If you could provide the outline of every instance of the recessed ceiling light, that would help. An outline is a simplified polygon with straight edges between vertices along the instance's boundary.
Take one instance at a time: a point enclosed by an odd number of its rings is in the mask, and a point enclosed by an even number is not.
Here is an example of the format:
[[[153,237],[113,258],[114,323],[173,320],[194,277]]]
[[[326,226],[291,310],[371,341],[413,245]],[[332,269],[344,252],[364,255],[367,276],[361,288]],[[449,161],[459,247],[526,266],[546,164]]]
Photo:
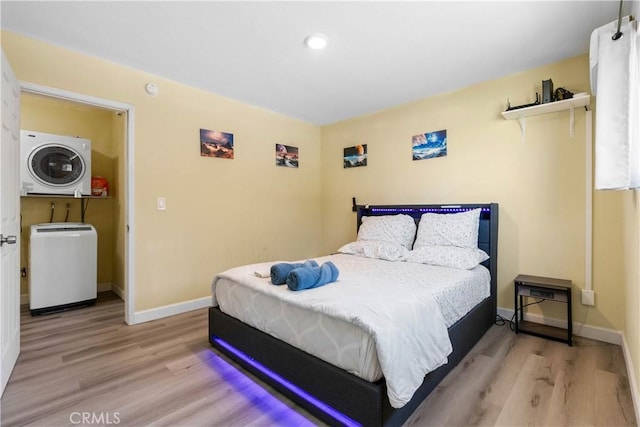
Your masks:
[[[306,46],[312,49],[318,50],[323,49],[327,46],[328,41],[328,37],[326,35],[319,33],[314,33],[309,35],[305,38],[304,42]]]

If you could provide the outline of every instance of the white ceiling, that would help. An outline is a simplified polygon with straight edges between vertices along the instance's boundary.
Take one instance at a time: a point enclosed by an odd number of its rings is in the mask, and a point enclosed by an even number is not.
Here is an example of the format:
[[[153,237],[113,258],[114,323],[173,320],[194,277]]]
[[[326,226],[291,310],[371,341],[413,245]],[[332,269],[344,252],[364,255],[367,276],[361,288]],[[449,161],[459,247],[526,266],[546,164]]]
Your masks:
[[[514,73],[588,52],[589,37],[592,30],[617,18],[619,1],[470,1],[311,2],[239,1],[234,2],[174,1],[113,2],[75,1],[16,2],[1,0],[1,28],[102,58],[319,125],[328,124]],[[311,32],[322,32],[329,37],[329,46],[323,51],[313,51],[304,47],[302,39]],[[628,0],[623,7],[628,14]]]

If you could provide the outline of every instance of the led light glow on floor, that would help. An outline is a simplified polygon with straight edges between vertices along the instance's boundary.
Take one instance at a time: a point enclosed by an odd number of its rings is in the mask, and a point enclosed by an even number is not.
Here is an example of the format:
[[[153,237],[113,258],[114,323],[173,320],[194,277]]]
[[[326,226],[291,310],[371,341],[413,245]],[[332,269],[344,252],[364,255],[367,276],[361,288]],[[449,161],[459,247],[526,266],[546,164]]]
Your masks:
[[[225,341],[216,337],[211,337],[215,342],[239,358],[244,362],[250,365],[298,396],[332,417],[345,426],[360,426],[360,424],[311,395],[306,392],[299,387],[283,378],[273,371],[265,367]]]

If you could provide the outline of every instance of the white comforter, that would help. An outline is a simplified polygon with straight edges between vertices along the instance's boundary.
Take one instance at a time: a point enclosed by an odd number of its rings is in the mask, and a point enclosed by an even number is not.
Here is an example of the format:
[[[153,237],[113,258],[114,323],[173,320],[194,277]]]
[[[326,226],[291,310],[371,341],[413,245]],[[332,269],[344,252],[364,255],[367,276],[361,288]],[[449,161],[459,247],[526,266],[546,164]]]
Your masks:
[[[369,264],[355,259],[350,255],[334,255],[329,257],[317,258],[318,264],[331,259],[341,271],[338,281],[319,288],[296,292],[291,291],[285,286],[273,286],[268,279],[256,277],[255,271],[268,272],[272,263],[254,264],[231,269],[215,277],[212,285],[213,305],[217,306],[215,295],[216,282],[219,277],[225,277],[265,294],[277,297],[290,303],[353,323],[371,335],[375,342],[381,368],[386,381],[390,404],[396,408],[404,406],[422,383],[426,374],[446,363],[452,348],[443,316],[428,287],[402,277],[396,282],[392,282],[373,271],[360,271]],[[389,263],[393,270],[399,264],[412,265],[407,263]]]

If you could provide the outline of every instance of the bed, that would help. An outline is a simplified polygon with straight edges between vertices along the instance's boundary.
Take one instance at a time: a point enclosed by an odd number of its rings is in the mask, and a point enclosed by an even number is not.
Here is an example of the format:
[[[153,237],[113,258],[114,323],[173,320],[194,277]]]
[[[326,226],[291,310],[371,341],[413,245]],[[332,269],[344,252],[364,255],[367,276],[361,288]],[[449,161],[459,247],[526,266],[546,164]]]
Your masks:
[[[426,213],[432,218],[454,218],[440,215],[478,213],[477,247],[489,256],[481,265],[455,275],[467,280],[486,273],[486,292],[474,296],[473,307],[466,308],[456,315],[448,313],[442,315],[451,348],[446,352],[444,362],[439,362],[399,404],[395,392],[398,383],[392,375],[381,376],[386,372],[388,355],[384,348],[379,347],[379,337],[374,332],[375,342],[367,341],[367,333],[355,336],[363,347],[355,353],[368,355],[349,365],[349,361],[335,360],[321,352],[323,347],[343,346],[326,320],[312,321],[321,323],[327,338],[314,337],[310,341],[316,348],[309,348],[297,341],[299,337],[289,338],[276,329],[265,327],[265,322],[277,327],[288,322],[269,322],[270,314],[262,321],[258,312],[275,313],[281,311],[280,307],[255,309],[260,299],[271,300],[269,293],[288,293],[278,287],[261,285],[256,278],[246,280],[264,288],[265,295],[233,284],[241,273],[248,277],[250,272],[267,268],[269,263],[240,267],[216,276],[213,288],[213,306],[209,308],[209,338],[211,345],[320,419],[331,425],[351,425],[382,426],[401,425],[446,375],[456,365],[495,322],[496,313],[498,206],[494,204],[361,206],[357,210],[358,240],[363,234],[365,220],[369,231],[374,219],[409,217],[417,224],[411,242],[416,246],[421,238],[420,220]],[[383,271],[403,268],[440,270],[449,275],[448,267],[415,266],[411,263],[354,256],[346,244],[341,253],[319,258],[320,263],[331,259],[340,267],[342,276],[337,285],[315,294],[324,296],[354,282],[355,275],[352,271],[370,271],[363,280],[369,280],[372,286],[389,279]],[[310,291],[304,291],[292,297],[295,303],[314,294]],[[247,302],[244,307],[234,310],[228,301]],[[352,325],[352,333],[357,334],[361,325]],[[405,334],[390,334],[395,339]],[[339,318],[335,322],[351,323]],[[416,288],[416,300],[421,299]],[[305,319],[305,313],[297,319]],[[380,265],[390,266],[383,270]],[[431,276],[430,272],[422,275]]]

